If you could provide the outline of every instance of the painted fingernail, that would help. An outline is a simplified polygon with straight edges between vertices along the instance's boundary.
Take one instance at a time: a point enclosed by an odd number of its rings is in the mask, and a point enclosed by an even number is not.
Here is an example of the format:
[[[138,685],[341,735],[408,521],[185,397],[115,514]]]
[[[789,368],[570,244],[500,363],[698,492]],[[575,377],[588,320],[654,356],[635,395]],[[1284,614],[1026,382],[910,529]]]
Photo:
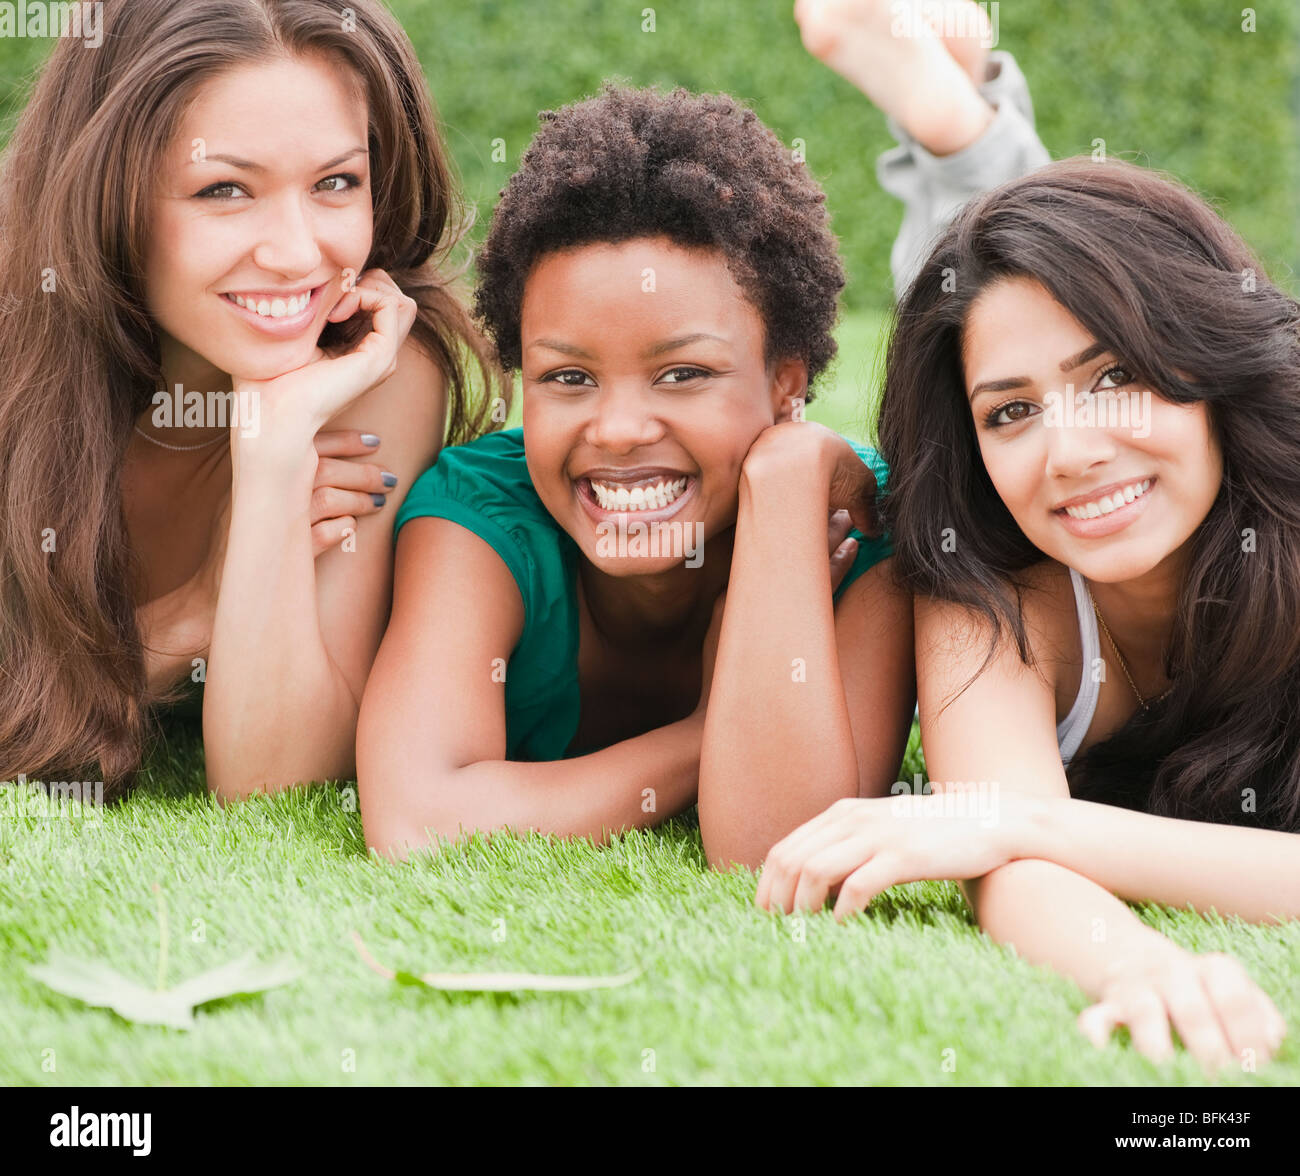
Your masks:
[[[390,472],[382,472],[382,480],[384,485],[389,488],[395,487],[398,483],[398,479],[396,475]]]
[[[383,507],[386,502],[386,495],[376,493],[372,493],[371,496],[374,506],[379,507]]]
[[[373,434],[365,433],[361,435],[361,443],[368,447],[377,447],[380,443],[380,438]]]

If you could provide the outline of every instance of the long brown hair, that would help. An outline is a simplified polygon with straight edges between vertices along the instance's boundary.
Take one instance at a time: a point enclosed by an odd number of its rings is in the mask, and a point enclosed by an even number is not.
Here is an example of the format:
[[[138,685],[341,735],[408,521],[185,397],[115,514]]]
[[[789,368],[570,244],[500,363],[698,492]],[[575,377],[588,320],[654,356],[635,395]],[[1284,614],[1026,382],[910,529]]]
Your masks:
[[[134,423],[162,383],[158,340],[141,284],[152,178],[188,104],[205,81],[234,66],[287,55],[327,54],[348,64],[368,95],[375,241],[367,265],[385,269],[420,308],[411,334],[443,371],[448,391],[447,441],[455,444],[492,428],[492,397],[508,403],[510,391],[456,293],[448,258],[469,225],[417,58],[399,23],[377,0],[193,0],[105,0],[102,47],[91,49],[68,37],[54,47],[5,153],[0,181],[0,780],[99,769],[110,793],[129,785],[147,745],[151,704],[133,603],[136,566],[128,544],[121,498],[121,470]],[[361,324],[328,328],[321,345],[346,344]]]
[[[1300,305],[1274,285],[1234,231],[1202,201],[1176,183],[1131,164],[1075,159],[1052,164],[972,201],[943,236],[897,309],[879,423],[881,448],[892,473],[884,508],[901,574],[914,592],[965,605],[990,623],[997,640],[1013,640],[1026,664],[1032,660],[1021,608],[1022,571],[1045,558],[1017,526],[984,469],[965,392],[961,351],[962,333],[971,304],[990,283],[1007,276],[1034,278],[1141,382],[1171,402],[1205,402],[1223,454],[1223,479],[1217,498],[1192,538],[1165,668],[1173,683],[1171,693],[1070,764],[1069,779],[1074,795],[1175,816],[1300,831]],[[955,528],[956,551],[941,532]]]

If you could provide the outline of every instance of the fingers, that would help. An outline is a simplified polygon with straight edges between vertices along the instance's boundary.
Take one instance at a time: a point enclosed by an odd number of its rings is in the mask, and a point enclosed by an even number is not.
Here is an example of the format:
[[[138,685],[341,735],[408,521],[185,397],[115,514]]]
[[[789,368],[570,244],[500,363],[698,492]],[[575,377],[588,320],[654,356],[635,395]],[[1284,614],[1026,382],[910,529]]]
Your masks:
[[[381,442],[377,436],[356,430],[321,430],[314,436],[314,445],[320,457],[339,458],[370,455],[376,452]]]
[[[386,505],[386,494],[379,492],[362,492],[342,489],[333,485],[324,485],[313,490],[310,507],[310,517],[313,526],[331,518],[360,517],[377,513]]]
[[[1201,979],[1206,993],[1215,1011],[1234,1060],[1241,1061],[1253,1054],[1259,1060],[1266,1060],[1277,1051],[1285,1034],[1285,1023],[1273,1002],[1254,982],[1241,964],[1231,957],[1220,953],[1210,953],[1201,959]]]
[[[832,557],[849,536],[852,525],[848,510],[844,509],[840,509],[830,512],[828,523],[828,550]]]
[[[1156,1062],[1165,1062],[1173,1056],[1172,1028],[1186,1049],[1208,1072],[1251,1059],[1262,1062],[1270,1059],[1282,1042],[1286,1026],[1273,1003],[1236,960],[1220,953],[1179,959],[1107,985],[1102,999],[1082,1012],[1078,1020],[1079,1029],[1095,1045],[1103,1047],[1118,1024],[1128,1026],[1135,1049]]]
[[[327,362],[330,373],[329,389],[321,387],[317,392],[322,398],[321,408],[327,419],[361,393],[387,380],[396,370],[398,353],[415,319],[418,307],[415,302],[401,291],[383,271],[372,270],[366,272],[335,309],[330,316],[335,322],[360,311],[371,315],[371,329],[351,351]]]
[[[372,325],[370,333],[362,339],[356,350],[382,357],[391,354],[393,358],[414,321],[417,308],[415,302],[404,294],[383,271],[369,271],[356,286],[354,292],[358,297],[360,310],[372,314]]]
[[[874,847],[871,840],[863,836],[846,838],[838,835],[835,840],[806,855],[798,872],[791,909],[803,909],[818,910],[823,908],[832,890],[865,865],[871,857]]]
[[[858,554],[858,544],[856,539],[850,537],[844,540],[832,555],[830,561],[831,584],[832,594],[838,589],[851,568]]]
[[[1194,973],[1181,975],[1165,980],[1160,987],[1160,992],[1172,1023],[1187,1050],[1208,1070],[1217,1070],[1234,1059],[1231,1046],[1204,986]]]
[[[771,848],[766,856],[755,899],[757,905],[765,909],[792,912],[801,873],[810,856],[845,836],[840,823],[845,814],[846,801],[841,800],[793,831]]]
[[[860,865],[847,876],[840,888],[833,910],[833,917],[839,922],[854,914],[862,912],[880,893],[901,882],[915,880],[904,876],[894,858],[885,853],[879,853]]]
[[[1113,988],[1107,998],[1083,1010],[1076,1021],[1080,1030],[1097,1048],[1104,1048],[1116,1028],[1121,1024],[1128,1026],[1134,1047],[1142,1054],[1157,1062],[1167,1061],[1174,1053],[1165,1006],[1153,989],[1144,984],[1134,983]]]
[[[355,518],[348,516],[328,518],[312,525],[311,530],[313,549],[313,557],[317,557],[340,544],[351,534],[355,534],[357,523]]]
[[[357,462],[328,458],[319,458],[314,484],[318,488],[332,486],[341,489],[371,493],[386,494],[398,485],[398,476],[384,470],[379,464]]]

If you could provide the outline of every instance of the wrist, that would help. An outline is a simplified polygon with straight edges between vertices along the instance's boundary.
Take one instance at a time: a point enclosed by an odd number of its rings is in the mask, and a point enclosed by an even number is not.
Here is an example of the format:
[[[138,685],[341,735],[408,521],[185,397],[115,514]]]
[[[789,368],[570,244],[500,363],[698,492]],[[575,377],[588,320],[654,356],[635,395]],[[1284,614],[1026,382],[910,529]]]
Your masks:
[[[813,474],[812,483],[828,491],[830,474],[836,466],[838,445],[846,444],[841,437],[824,427],[808,421],[787,421],[767,428],[751,446],[742,465],[741,474],[741,488],[760,489],[776,484],[784,488],[794,483],[805,488]]]
[[[1003,845],[1009,860],[1028,858],[1054,860],[1052,848],[1058,824],[1060,804],[1059,798],[1017,793],[1003,798],[1003,806],[1008,810],[1003,821]]]
[[[318,456],[314,442],[314,433],[292,438],[273,438],[261,435],[246,437],[236,431],[232,436],[232,494],[236,494],[241,485],[253,484],[274,493],[290,493],[301,487],[311,488],[318,465]]]

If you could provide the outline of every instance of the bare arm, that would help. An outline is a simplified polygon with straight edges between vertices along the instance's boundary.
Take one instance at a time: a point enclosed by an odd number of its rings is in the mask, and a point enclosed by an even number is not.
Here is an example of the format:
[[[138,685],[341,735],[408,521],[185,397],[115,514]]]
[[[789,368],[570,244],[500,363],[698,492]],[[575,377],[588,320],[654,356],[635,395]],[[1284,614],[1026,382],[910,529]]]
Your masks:
[[[1282,1038],[1282,1020],[1274,1005],[1233,959],[1218,955],[1194,955],[1152,930],[1103,885],[1057,862],[1024,858],[1002,865],[966,885],[978,922],[994,940],[1011,945],[1022,957],[1065,973],[1098,1002],[1081,1017],[1081,1027],[1100,1045],[1116,1023],[1129,1024],[1137,1047],[1154,1058],[1168,1056],[1171,1025],[1186,1045],[1206,1066],[1224,1065],[1248,1049],[1267,1059]],[[1011,793],[1038,796],[1069,805],[1068,787],[1055,740],[1054,691],[1046,676],[1023,664],[1009,642],[1002,642],[990,666],[960,696],[952,697],[980,665],[987,631],[953,606],[919,599],[916,603],[917,656],[923,745],[936,791],[959,781],[989,780]],[[1049,645],[1030,619],[1031,641],[1040,655]],[[1015,746],[1005,743],[1014,731]]]
[[[850,463],[862,464],[840,438],[804,421],[773,426],[751,450],[742,471],[738,519],[725,612],[709,698],[699,785],[700,828],[706,854],[716,867],[757,866],[776,841],[838,799],[885,790],[900,762],[911,717],[911,601],[890,593],[890,579],[878,566],[850,586],[836,610],[832,603],[832,567],[827,563],[824,532],[839,449],[847,450]],[[859,660],[868,649],[874,672],[857,665],[842,667],[840,652],[848,647]]]
[[[582,757],[552,762],[507,762],[505,685],[492,666],[506,664],[523,630],[524,614],[520,592],[503,560],[483,539],[455,523],[439,518],[417,518],[404,525],[398,539],[393,615],[365,692],[358,731],[358,779],[367,844],[399,857],[439,836],[453,838],[472,830],[515,829],[604,840],[610,833],[656,824],[694,802],[703,719],[696,715]]]
[[[1168,818],[1070,798],[1030,798],[1028,815],[1028,854],[1069,868],[1129,901],[1154,902],[1262,922],[1300,918],[1300,835],[1280,831]]]
[[[820,905],[837,889],[836,917],[859,911],[881,890],[900,882],[939,877],[962,879],[978,920],[988,934],[1029,960],[1067,974],[1098,1002],[1081,1015],[1081,1029],[1101,1045],[1117,1023],[1129,1024],[1137,1048],[1155,1058],[1169,1055],[1171,1026],[1206,1065],[1223,1064],[1248,1049],[1265,1058],[1275,1050],[1285,1029],[1277,1009],[1234,959],[1188,952],[1151,929],[1106,887],[1173,896],[1167,866],[1152,865],[1151,844],[1138,835],[1151,832],[1157,849],[1170,849],[1182,823],[1121,813],[1084,814],[1082,836],[1076,840],[1074,818],[1082,803],[1070,800],[1055,738],[1054,687],[1004,642],[987,668],[963,689],[982,664],[988,631],[955,606],[920,599],[915,604],[921,725],[934,795],[841,801],[772,848],[756,896],[757,905],[785,909]],[[1028,617],[1033,647],[1044,664],[1048,641]],[[1281,864],[1286,844],[1269,839],[1272,864]],[[1038,856],[1054,852],[1078,869]],[[1106,873],[1105,885],[1084,875]]]
[[[232,434],[233,478],[230,527],[213,628],[204,702],[204,735],[209,787],[222,799],[238,798],[260,789],[271,791],[303,781],[352,777],[359,700],[390,608],[392,513],[422,468],[432,460],[441,437],[445,394],[433,363],[409,343],[388,360],[376,349],[379,382],[367,395],[339,387],[331,392],[341,402],[327,419],[331,425],[360,424],[384,438],[385,463],[400,479],[387,509],[358,521],[354,541],[315,559],[311,531],[311,502],[317,457],[311,440],[325,422],[312,415],[308,399],[326,376],[313,366],[295,373],[302,387],[277,380],[279,404],[263,402],[261,432],[253,438]],[[401,327],[375,315],[376,328],[391,336]],[[367,368],[361,366],[359,378],[364,389]],[[383,379],[386,362],[394,367]]]

